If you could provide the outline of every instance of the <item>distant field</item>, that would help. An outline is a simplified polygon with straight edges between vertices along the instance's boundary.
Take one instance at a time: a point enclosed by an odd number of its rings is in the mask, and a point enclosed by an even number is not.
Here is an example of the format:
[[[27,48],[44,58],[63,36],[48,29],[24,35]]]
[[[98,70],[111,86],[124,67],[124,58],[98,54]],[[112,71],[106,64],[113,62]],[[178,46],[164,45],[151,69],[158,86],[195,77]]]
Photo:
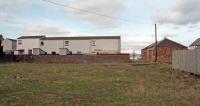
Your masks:
[[[37,106],[50,106],[81,105],[96,105],[100,106],[104,105],[109,106],[121,105],[146,106],[161,106],[159,105],[168,106],[166,105],[175,106],[200,106],[200,79],[198,79],[193,76],[170,70],[170,66],[166,65],[151,65],[141,66],[130,64],[89,64],[91,65],[83,64],[65,64],[67,65],[58,64],[0,64],[0,105],[5,106],[10,106],[14,105],[23,106],[25,105],[28,106],[32,105]]]

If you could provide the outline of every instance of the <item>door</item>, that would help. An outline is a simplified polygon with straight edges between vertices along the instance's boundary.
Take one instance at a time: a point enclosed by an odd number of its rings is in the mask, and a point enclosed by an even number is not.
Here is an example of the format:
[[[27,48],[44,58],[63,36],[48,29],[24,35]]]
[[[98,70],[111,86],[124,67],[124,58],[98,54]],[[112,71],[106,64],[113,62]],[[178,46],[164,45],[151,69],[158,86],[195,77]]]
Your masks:
[[[30,48],[28,51],[29,56],[30,55],[32,55],[32,50]]]
[[[152,62],[152,58],[153,54],[152,50],[149,50],[148,57],[148,61],[151,62]]]

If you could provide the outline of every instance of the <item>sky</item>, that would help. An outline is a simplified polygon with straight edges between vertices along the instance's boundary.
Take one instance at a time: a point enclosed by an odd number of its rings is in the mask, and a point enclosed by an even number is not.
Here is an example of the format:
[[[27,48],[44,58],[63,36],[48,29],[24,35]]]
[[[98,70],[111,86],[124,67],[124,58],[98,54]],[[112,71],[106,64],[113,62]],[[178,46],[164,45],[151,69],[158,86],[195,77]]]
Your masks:
[[[45,35],[48,36],[67,36],[121,36],[122,44],[122,52],[129,53],[135,52],[140,53],[140,50],[145,47],[154,42],[154,24],[157,24],[158,30],[158,41],[166,37],[177,42],[182,44],[188,46],[195,40],[200,37],[199,28],[200,30],[200,11],[200,0],[0,0],[0,34],[3,34],[5,38],[10,38],[15,39],[21,36]]]

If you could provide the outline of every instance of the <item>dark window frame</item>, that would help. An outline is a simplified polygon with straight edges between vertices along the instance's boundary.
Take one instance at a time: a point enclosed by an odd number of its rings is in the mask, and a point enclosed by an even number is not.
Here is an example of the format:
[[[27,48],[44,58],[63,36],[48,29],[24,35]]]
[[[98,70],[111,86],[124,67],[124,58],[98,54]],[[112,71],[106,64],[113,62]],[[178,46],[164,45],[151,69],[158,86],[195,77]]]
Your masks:
[[[91,46],[96,46],[96,41],[94,40],[91,41]]]
[[[44,42],[42,40],[40,44],[42,46],[44,46]]]
[[[65,41],[65,46],[69,46],[69,41]]]
[[[22,40],[18,40],[18,45],[22,45]]]

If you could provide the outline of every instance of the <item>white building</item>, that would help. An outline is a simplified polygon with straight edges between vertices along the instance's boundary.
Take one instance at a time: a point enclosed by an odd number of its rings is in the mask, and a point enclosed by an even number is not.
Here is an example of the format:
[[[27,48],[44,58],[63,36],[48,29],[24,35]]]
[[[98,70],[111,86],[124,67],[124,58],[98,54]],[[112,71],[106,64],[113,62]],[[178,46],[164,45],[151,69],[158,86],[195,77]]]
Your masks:
[[[54,37],[36,36],[22,36],[17,39],[17,49],[18,53],[16,54],[32,54],[36,55],[45,54],[55,54],[66,55],[70,53],[75,54],[90,54],[101,53],[112,54],[116,54],[121,52],[121,41],[120,36],[100,36],[80,37]]]
[[[3,48],[3,52],[7,54],[10,54],[16,50],[16,40],[12,39],[9,39],[7,38],[3,40],[2,43]]]

